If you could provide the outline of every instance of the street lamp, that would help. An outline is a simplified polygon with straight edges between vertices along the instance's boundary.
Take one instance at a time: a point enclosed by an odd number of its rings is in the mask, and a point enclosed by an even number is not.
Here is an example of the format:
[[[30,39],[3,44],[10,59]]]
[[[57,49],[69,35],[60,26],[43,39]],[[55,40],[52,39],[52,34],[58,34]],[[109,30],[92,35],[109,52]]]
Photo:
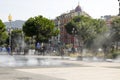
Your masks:
[[[11,24],[12,18],[11,14],[9,14],[8,19],[9,23],[10,21],[9,33],[9,46],[11,50]],[[11,51],[10,49],[10,53],[11,55]]]
[[[118,0],[119,4],[119,12],[118,16],[120,16],[120,0]]]
[[[25,46],[24,43],[25,45],[24,38],[24,32],[22,30],[22,41],[21,39],[22,43],[22,49],[24,53]]]
[[[72,50],[74,54],[75,50],[74,46],[75,44],[74,45],[75,39],[75,35],[77,32],[75,29],[75,28],[72,29],[73,39],[73,45]]]

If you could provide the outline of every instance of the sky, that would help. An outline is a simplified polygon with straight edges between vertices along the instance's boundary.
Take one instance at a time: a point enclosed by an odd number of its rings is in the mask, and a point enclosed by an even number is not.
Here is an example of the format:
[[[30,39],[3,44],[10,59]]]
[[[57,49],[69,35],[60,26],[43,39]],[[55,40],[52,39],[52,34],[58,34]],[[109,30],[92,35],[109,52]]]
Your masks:
[[[81,5],[82,10],[86,12],[91,16],[94,18],[100,18],[101,16],[108,15],[117,15],[119,12],[119,5],[118,0],[0,0],[0,18],[3,22],[8,21],[8,15],[10,14],[12,15],[12,19],[13,21],[18,20],[26,20],[30,18],[31,17],[32,17],[36,16],[41,15],[47,18],[52,19],[56,19],[54,18],[64,13],[68,12],[73,9],[75,9],[75,8],[78,4],[79,3],[80,7]]]

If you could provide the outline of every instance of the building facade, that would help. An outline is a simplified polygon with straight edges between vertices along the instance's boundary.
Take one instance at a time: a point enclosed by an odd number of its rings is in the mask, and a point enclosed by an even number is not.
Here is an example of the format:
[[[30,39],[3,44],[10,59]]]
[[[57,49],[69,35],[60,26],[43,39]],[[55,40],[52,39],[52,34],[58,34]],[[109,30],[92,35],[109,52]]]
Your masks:
[[[55,24],[55,25],[60,31],[60,33],[57,37],[58,42],[62,43],[63,44],[70,44],[74,42],[76,45],[78,40],[77,41],[77,37],[76,39],[73,35],[68,34],[65,29],[65,25],[69,22],[76,16],[84,15],[85,16],[90,16],[85,12],[84,12],[79,4],[78,4],[76,8],[72,10],[68,11],[70,12],[64,13],[59,16],[54,20]]]

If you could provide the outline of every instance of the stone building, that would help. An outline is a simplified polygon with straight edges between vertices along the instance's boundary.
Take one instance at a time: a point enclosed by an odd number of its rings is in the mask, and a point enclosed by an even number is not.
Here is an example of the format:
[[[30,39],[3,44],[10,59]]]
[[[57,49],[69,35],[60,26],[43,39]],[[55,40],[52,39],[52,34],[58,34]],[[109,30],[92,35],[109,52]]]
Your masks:
[[[74,42],[76,46],[78,41],[77,38],[73,37],[73,35],[68,34],[66,31],[64,26],[69,22],[76,16],[84,15],[85,16],[89,16],[86,12],[82,10],[81,5],[80,7],[79,3],[75,9],[69,11],[69,12],[61,14],[60,16],[56,17],[56,19],[54,20],[56,28],[58,28],[60,30],[60,34],[55,38],[58,43],[66,44],[70,44]]]

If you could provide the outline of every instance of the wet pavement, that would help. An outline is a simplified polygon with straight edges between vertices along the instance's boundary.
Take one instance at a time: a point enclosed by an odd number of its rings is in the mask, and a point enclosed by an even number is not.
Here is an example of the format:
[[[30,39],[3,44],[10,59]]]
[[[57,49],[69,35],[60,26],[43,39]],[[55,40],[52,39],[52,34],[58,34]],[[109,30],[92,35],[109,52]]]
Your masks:
[[[16,68],[21,67],[21,68],[26,67],[36,67],[34,68],[41,67],[70,67],[79,66],[83,66],[79,64],[80,65],[72,63],[67,63],[63,61],[68,59],[68,57],[64,57],[64,58],[59,57],[45,56],[24,56],[16,55],[12,56],[8,55],[3,55],[1,56],[0,57],[0,67],[12,67]]]
[[[46,68],[50,67],[65,66],[65,65],[69,66],[69,64],[66,64],[61,62],[61,58],[60,57],[58,58],[54,58],[56,57],[51,58],[40,56],[24,56],[16,55],[12,56],[8,55],[0,55],[0,80],[64,80],[64,79],[52,77],[47,76],[39,74],[34,74],[32,73],[22,72],[15,69],[21,68],[19,69],[30,68],[28,69],[36,68],[40,68],[40,67],[42,68],[45,67],[43,68],[48,67]],[[42,73],[41,71],[40,73]]]
[[[97,80],[119,80],[120,78],[120,63],[106,62],[96,62],[96,58],[94,63],[90,61],[85,59],[85,61],[72,60],[68,57],[52,56],[37,56],[29,55],[25,56],[17,55],[12,56],[8,55],[0,55],[0,80]]]

